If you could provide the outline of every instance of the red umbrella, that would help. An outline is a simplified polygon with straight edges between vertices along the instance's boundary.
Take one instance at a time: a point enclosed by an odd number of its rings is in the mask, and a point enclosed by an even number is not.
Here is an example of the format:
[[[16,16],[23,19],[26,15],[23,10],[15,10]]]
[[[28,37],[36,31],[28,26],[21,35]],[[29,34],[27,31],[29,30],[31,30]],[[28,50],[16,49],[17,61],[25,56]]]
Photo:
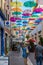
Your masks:
[[[33,42],[36,42],[36,40],[34,39],[30,39],[25,42],[31,42],[29,41]]]

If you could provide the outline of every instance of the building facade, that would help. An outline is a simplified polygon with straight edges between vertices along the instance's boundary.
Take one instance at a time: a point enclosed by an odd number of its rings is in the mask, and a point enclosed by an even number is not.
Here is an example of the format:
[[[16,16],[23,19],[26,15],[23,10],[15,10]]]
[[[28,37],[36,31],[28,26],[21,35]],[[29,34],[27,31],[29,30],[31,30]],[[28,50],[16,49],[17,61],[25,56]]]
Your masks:
[[[43,37],[43,20],[34,30],[30,33],[30,37],[32,37],[38,41],[36,42],[39,42],[39,38],[40,36]]]

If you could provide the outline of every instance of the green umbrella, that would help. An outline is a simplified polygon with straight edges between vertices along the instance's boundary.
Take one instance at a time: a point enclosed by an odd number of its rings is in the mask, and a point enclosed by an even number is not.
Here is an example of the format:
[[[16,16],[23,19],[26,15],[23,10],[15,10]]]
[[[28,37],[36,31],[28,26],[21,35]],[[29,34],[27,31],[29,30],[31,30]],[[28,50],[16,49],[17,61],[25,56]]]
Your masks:
[[[20,15],[22,13],[20,12],[12,12],[12,15]]]
[[[37,15],[33,15],[30,17],[40,17]]]
[[[24,6],[27,7],[34,7],[38,4],[36,2],[32,1],[26,1],[25,3],[24,1]]]
[[[13,26],[12,28],[17,28],[17,26]]]

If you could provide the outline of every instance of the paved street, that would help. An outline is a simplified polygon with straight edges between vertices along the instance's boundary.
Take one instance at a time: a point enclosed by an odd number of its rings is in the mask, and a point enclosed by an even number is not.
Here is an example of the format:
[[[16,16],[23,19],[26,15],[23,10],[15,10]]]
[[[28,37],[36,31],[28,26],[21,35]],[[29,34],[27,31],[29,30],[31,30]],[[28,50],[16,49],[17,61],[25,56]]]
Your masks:
[[[9,65],[24,65],[24,63],[21,52],[20,53],[11,51],[9,53]],[[27,63],[29,65],[33,65],[29,58],[26,60],[28,60]]]
[[[21,53],[15,52],[11,52],[13,51],[9,52],[9,65],[24,65],[24,63]],[[36,65],[36,62],[34,58],[34,53],[30,53],[30,54],[27,59],[27,64],[30,65]]]
[[[36,65],[36,62],[34,57],[34,53],[30,53],[29,58],[30,59],[32,64],[35,65]],[[43,64],[42,63],[42,65],[43,65]]]
[[[15,52],[10,52],[9,55],[9,64],[12,65],[24,65],[23,59],[21,55],[19,54],[21,53]]]

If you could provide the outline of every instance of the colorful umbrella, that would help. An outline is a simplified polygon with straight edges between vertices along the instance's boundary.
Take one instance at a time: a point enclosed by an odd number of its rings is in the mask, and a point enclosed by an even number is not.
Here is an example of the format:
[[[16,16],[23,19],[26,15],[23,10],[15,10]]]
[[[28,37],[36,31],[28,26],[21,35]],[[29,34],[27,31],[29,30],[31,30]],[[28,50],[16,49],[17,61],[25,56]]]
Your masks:
[[[39,23],[43,20],[39,19],[35,21],[35,23]]]
[[[10,17],[10,21],[12,22],[16,22],[16,19],[14,17]]]
[[[12,12],[12,15],[20,15],[22,13],[20,12]]]
[[[24,5],[23,4],[22,2],[10,2],[11,7],[16,6],[20,7]]]
[[[35,18],[29,18],[29,20],[35,20]]]
[[[31,16],[31,14],[27,13],[21,15],[25,16]]]
[[[27,29],[26,27],[26,30],[30,30],[29,26]]]
[[[10,21],[12,22],[16,22],[16,20],[21,20],[21,18],[14,17],[10,17]]]
[[[29,16],[22,16],[22,18],[29,18]]]
[[[22,20],[18,20],[15,22],[20,23],[22,22]]]
[[[28,20],[23,20],[22,22],[25,24],[29,23],[28,22]]]
[[[22,12],[22,9],[21,9],[17,7],[18,8],[13,8],[10,10],[18,12]]]
[[[24,1],[24,6],[27,7],[34,7],[38,4],[36,2],[32,1],[26,1],[25,3]]]
[[[36,40],[32,39],[30,39],[25,42],[36,42]]]
[[[30,21],[29,24],[34,24],[34,21]]]
[[[13,26],[12,28],[17,28],[17,26]]]
[[[33,11],[36,12],[42,12],[43,10],[43,8],[37,8]]]
[[[37,27],[36,26],[32,26],[33,29]]]
[[[30,17],[40,17],[37,15],[33,15]]]

